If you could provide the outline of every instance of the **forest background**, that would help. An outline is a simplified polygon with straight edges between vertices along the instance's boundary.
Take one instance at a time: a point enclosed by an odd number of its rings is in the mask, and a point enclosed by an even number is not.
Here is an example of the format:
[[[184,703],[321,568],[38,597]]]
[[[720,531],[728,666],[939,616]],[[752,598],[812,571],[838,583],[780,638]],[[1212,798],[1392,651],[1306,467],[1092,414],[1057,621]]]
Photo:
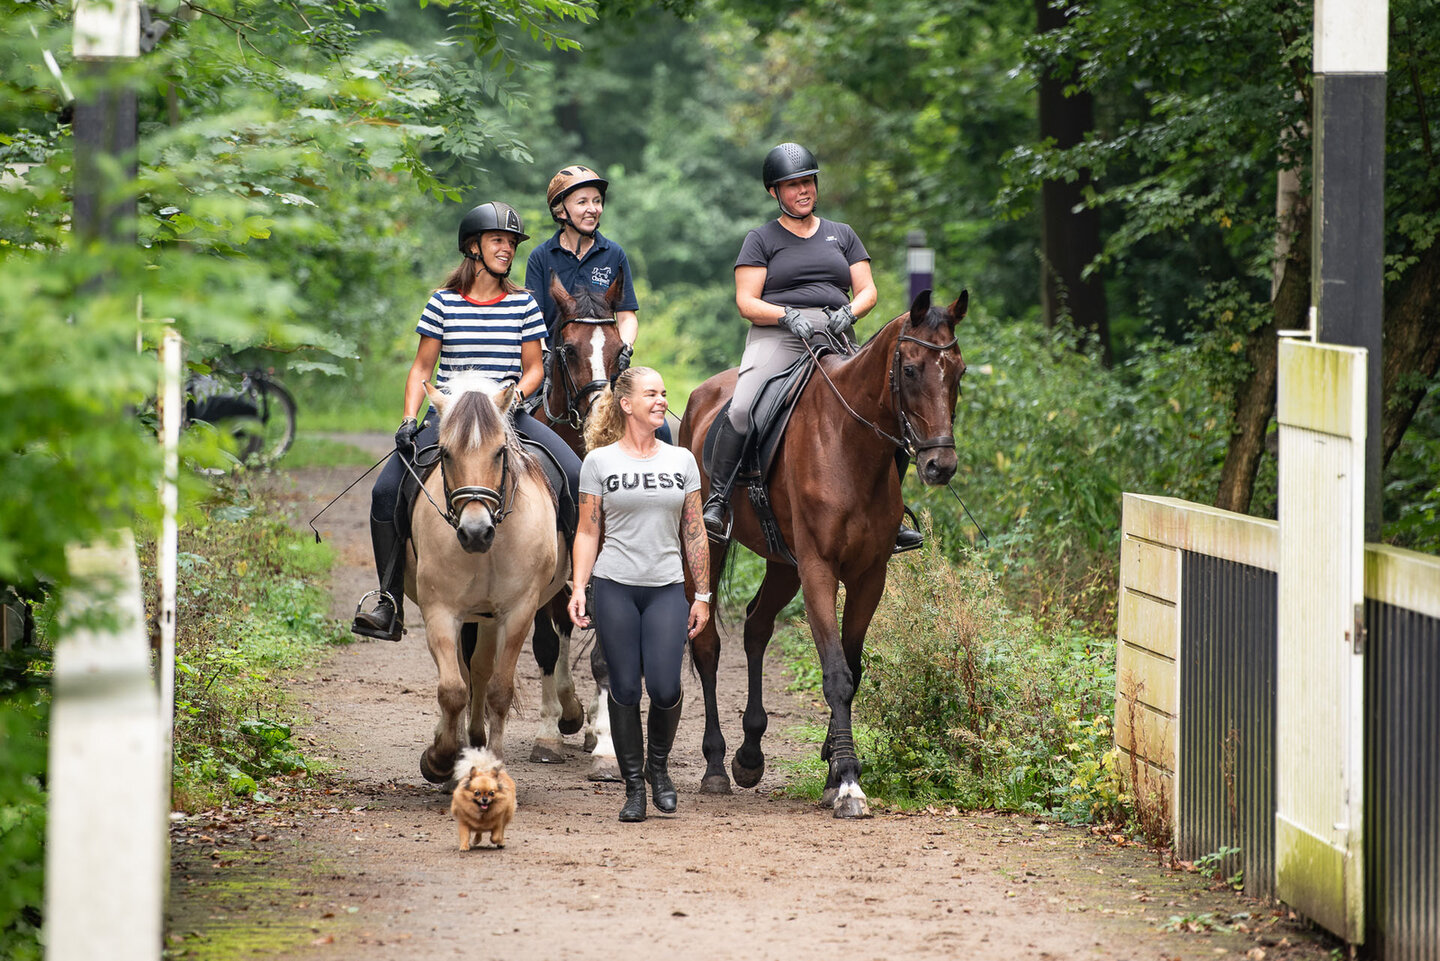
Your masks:
[[[990,693],[934,707],[956,675],[943,670],[907,705],[875,700],[871,717],[904,790],[968,794],[969,803],[1094,813],[1113,621],[1121,491],[1166,494],[1273,517],[1274,330],[1304,326],[1309,302],[1310,5],[1265,0],[1154,5],[1127,0],[1028,5],[967,0],[670,0],[397,0],[156,2],[159,43],[133,63],[99,71],[70,57],[71,3],[3,0],[0,52],[0,490],[0,584],[47,585],[53,604],[69,583],[64,546],[155,519],[158,464],[149,411],[158,331],[168,323],[184,333],[193,365],[268,366],[300,397],[301,431],[393,429],[420,306],[454,263],[454,226],[469,205],[497,198],[518,207],[536,241],[549,234],[544,185],[560,165],[585,162],[611,180],[603,229],[629,252],[642,310],[637,360],[664,372],[677,410],[694,384],[738,360],[745,330],[733,304],[732,263],[745,232],[775,214],[758,169],[773,143],[798,140],[820,157],[822,214],[854,225],[871,253],[881,304],[859,327],[863,337],[907,308],[906,241],[917,230],[935,251],[937,299],[970,290],[971,313],[959,335],[969,367],[956,420],[960,468],[948,491],[907,482],[907,501],[931,512],[929,566],[895,568],[896,596],[980,605],[957,664],[973,679],[977,655]],[[1440,23],[1423,0],[1391,0],[1386,162],[1384,540],[1421,550],[1440,551],[1440,414],[1434,385],[1440,361],[1440,186],[1431,117],[1440,96]],[[30,650],[7,658],[0,695],[0,861],[31,866],[0,890],[0,931],[34,927],[40,839],[32,816],[43,799],[43,742],[19,736],[45,723],[45,656]],[[123,80],[137,91],[140,139],[135,163],[96,170],[107,199],[134,202],[133,237],[75,237],[71,217],[76,185],[71,103]],[[1006,709],[1021,724],[1021,688],[1039,704],[1064,702],[1057,730],[986,741],[996,773],[976,789],[976,738]],[[254,510],[234,510],[237,491],[184,472],[185,523],[195,531]],[[875,676],[917,677],[940,660],[876,648]],[[188,462],[220,463],[222,439],[198,430],[186,437]],[[1090,781],[1065,793],[1084,764]]]

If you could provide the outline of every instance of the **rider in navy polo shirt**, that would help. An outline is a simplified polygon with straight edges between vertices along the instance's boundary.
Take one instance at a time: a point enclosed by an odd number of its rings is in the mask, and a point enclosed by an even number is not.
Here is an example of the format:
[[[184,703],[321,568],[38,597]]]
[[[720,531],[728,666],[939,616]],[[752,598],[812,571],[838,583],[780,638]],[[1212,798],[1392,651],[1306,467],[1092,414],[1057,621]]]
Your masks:
[[[623,248],[600,233],[598,229],[603,212],[608,181],[586,166],[572,163],[556,173],[547,188],[547,204],[554,220],[561,227],[550,239],[536,246],[527,260],[526,285],[540,306],[554,346],[559,309],[549,294],[550,279],[552,271],[569,292],[585,284],[603,293],[619,275],[623,277],[623,296],[616,308],[616,327],[622,341],[616,375],[629,367],[638,330],[638,304],[633,287],[633,272]],[[669,424],[663,424],[656,435],[669,444],[671,440]]]

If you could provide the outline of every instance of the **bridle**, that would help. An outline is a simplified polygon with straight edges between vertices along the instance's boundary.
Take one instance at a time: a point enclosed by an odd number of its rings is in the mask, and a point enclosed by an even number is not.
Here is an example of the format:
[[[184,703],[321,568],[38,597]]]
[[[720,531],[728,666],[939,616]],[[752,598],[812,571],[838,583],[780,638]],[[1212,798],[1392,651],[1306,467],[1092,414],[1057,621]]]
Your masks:
[[[901,357],[901,343],[909,341],[941,354],[958,344],[958,337],[953,337],[948,343],[936,344],[902,333],[898,337],[888,370],[888,380],[900,436],[892,435],[854,410],[819,362],[819,358],[808,341],[802,342],[815,361],[816,367],[848,413],[861,423],[871,428],[878,435],[904,451],[913,459],[922,451],[940,448],[956,448],[953,432],[954,414],[952,409],[950,433],[922,440],[902,407],[898,374]],[[962,365],[961,376],[965,373]]]
[[[909,341],[942,354],[958,344],[958,338],[953,336],[950,342],[939,345],[902,333],[897,340],[889,371],[889,378],[893,402],[902,437],[904,442],[896,445],[901,447],[913,458],[923,451],[940,448],[956,448],[953,434],[954,412],[952,407],[950,425],[951,429],[948,433],[925,439],[920,439],[901,403],[898,372],[901,356],[901,343]],[[962,365],[960,376],[965,372]]]
[[[414,460],[423,466],[431,457],[438,461],[446,505],[443,509],[433,498],[409,461],[402,460],[410,474],[415,478],[423,494],[452,528],[458,530],[462,513],[471,502],[479,501],[490,511],[493,523],[498,526],[512,510],[518,485],[518,475],[512,471],[510,461],[511,447],[508,440],[501,449],[501,476],[498,490],[479,485],[465,485],[452,488],[445,467],[449,452],[439,443],[417,450]]]
[[[613,378],[593,380],[580,386],[571,373],[569,359],[576,354],[574,346],[561,340],[561,335],[566,327],[572,324],[603,325],[616,325],[615,317],[603,318],[572,318],[558,323],[550,339],[559,343],[547,359],[547,382],[553,377],[560,386],[565,401],[558,416],[551,409],[548,389],[543,392],[543,409],[548,422],[552,424],[565,424],[577,431],[582,429],[584,416],[579,407],[601,390],[613,383]]]

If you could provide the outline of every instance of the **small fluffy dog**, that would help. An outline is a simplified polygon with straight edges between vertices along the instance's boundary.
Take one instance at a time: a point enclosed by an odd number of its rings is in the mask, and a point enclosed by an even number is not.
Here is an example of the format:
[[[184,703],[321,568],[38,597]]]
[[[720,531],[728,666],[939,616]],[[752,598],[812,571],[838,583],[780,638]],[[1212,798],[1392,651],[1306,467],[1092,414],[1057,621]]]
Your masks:
[[[457,822],[459,833],[459,849],[464,852],[481,843],[482,834],[489,832],[491,843],[498,848],[503,848],[505,830],[514,815],[516,807],[516,790],[514,781],[506,771],[503,762],[488,749],[466,748],[459,757],[454,773],[458,782],[452,796],[451,811]]]

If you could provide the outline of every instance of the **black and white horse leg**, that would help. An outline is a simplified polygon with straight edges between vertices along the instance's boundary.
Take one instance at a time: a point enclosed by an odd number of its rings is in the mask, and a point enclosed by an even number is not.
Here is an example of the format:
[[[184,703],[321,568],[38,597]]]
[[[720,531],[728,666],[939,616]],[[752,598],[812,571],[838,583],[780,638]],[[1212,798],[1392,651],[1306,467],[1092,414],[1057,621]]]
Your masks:
[[[836,818],[869,817],[868,801],[859,783],[860,765],[852,733],[852,704],[861,679],[863,646],[866,632],[883,593],[885,569],[883,560],[874,569],[846,586],[846,604],[840,634],[840,653],[849,684],[835,685],[838,704],[832,700],[828,671],[826,675],[826,697],[831,703],[832,715],[822,756],[830,763],[826,789],[821,803],[830,805]]]
[[[744,740],[732,759],[731,769],[736,784],[742,787],[755,787],[763,775],[765,764],[761,741],[768,725],[768,717],[763,700],[763,667],[764,655],[774,631],[776,617],[795,594],[800,582],[797,571],[789,565],[770,562],[759,589],[747,608],[744,629],[744,644],[747,661],[748,697],[742,720]]]
[[[529,760],[538,763],[563,763],[565,759],[563,743],[559,726],[561,707],[557,686],[557,665],[566,661],[562,654],[562,641],[547,606],[538,610],[533,618],[532,651],[541,673],[541,699],[540,724],[533,743]]]
[[[713,617],[706,626],[693,640],[691,646],[692,661],[700,678],[705,709],[705,726],[702,741],[702,752],[706,761],[706,767],[700,787],[701,794],[731,794],[731,782],[724,765],[726,745],[719,723],[716,689],[720,641]]]
[[[595,701],[591,707],[590,716],[591,720],[586,732],[586,747],[592,754],[591,769],[587,776],[588,780],[617,782],[622,780],[611,732],[608,704],[609,682],[608,665],[605,659],[602,647],[597,637],[592,645],[590,662],[595,684]]]

